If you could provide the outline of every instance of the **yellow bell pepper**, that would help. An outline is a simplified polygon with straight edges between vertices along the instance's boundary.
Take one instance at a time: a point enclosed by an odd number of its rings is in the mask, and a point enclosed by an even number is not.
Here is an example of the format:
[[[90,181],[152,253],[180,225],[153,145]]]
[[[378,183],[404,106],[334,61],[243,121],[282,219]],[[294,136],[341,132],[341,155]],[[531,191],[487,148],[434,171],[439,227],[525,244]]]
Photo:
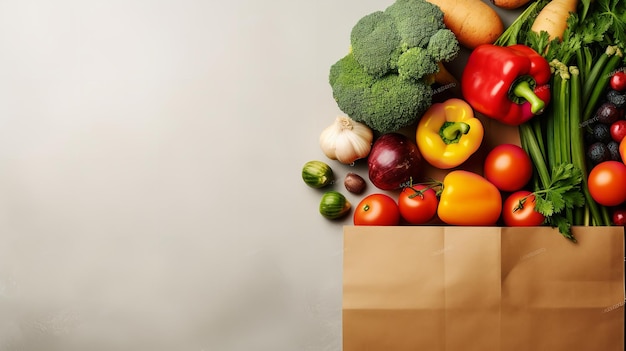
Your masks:
[[[453,170],[444,177],[437,212],[440,219],[445,223],[451,225],[480,226],[490,226],[496,224],[501,214],[502,208],[502,197],[500,192],[497,187],[483,177],[473,172],[462,170]]]
[[[449,169],[460,165],[479,149],[484,135],[484,128],[479,119],[475,118],[472,107],[462,99],[452,98],[443,102],[433,104],[420,119],[416,132],[416,143],[424,159],[433,166],[442,169]]]

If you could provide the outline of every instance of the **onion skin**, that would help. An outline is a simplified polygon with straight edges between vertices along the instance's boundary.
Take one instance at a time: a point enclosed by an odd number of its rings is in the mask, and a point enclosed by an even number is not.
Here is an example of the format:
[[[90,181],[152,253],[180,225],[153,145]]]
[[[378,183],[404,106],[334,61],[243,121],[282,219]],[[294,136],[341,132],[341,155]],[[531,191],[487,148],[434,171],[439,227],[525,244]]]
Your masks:
[[[422,157],[416,144],[403,135],[398,133],[387,133],[379,137],[373,144],[368,160],[369,178],[373,185],[382,190],[392,190],[399,189],[409,184],[413,180],[418,179],[421,174],[421,165]]]

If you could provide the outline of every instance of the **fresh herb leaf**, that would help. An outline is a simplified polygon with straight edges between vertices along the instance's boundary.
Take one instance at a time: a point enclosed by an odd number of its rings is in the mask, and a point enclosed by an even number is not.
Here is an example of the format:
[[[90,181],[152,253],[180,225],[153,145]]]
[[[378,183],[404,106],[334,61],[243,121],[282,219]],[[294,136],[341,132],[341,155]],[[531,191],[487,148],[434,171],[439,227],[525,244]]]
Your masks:
[[[611,23],[610,30],[614,40],[613,43],[621,43],[622,45],[626,44],[626,5],[624,1],[616,0],[596,0],[599,9],[598,13],[600,18],[604,18],[606,21]]]
[[[536,0],[531,3],[504,31],[498,39],[494,43],[495,45],[506,46],[517,44],[523,44],[526,40],[526,35],[529,33],[533,33],[530,29],[535,19],[539,13],[549,2],[549,0]],[[582,0],[586,2],[590,0]]]
[[[558,227],[562,235],[573,241],[571,230],[571,224],[562,213],[567,209],[583,206],[585,202],[584,197],[581,192],[581,185],[583,178],[583,174],[581,170],[573,164],[569,163],[561,163],[552,168],[551,180],[548,186],[544,189],[539,189],[534,192],[535,198],[535,210],[546,217],[546,222],[554,227]]]
[[[593,21],[586,21],[582,22],[578,31],[581,39],[582,44],[586,45],[590,44],[603,42],[605,38],[605,34],[609,29],[611,25],[611,21],[601,20],[597,22]]]
[[[550,40],[548,32],[542,31],[539,33],[529,31],[526,36],[525,43],[528,46],[532,48],[537,52],[544,53],[544,57],[549,61],[548,57],[552,57],[557,56],[552,52],[551,54],[550,50],[554,50],[559,46],[561,42],[558,38],[553,40]]]
[[[565,217],[561,216],[554,216],[547,219],[547,224],[554,228],[554,227],[558,228],[559,232],[566,238],[574,242],[577,242],[576,238],[573,235],[571,231],[571,224]]]
[[[543,215],[547,218],[551,217],[554,213],[554,207],[552,202],[547,200],[540,196],[535,196],[535,210]]]

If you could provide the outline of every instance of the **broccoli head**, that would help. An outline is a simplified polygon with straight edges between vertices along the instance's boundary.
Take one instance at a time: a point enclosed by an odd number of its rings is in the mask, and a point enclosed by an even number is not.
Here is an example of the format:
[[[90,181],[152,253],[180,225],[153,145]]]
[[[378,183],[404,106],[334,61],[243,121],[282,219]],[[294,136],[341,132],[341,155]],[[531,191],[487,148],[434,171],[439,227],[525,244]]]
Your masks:
[[[431,104],[433,91],[431,87],[421,80],[403,79],[397,74],[389,74],[379,78],[374,78],[363,69],[354,58],[354,54],[350,53],[331,66],[329,80],[333,90],[333,95],[341,110],[355,120],[363,123],[381,133],[391,132],[412,124]]]
[[[355,120],[362,122],[379,132],[390,132],[409,125],[416,121],[431,104],[433,92],[431,86],[441,71],[445,69],[441,63],[453,60],[459,52],[459,42],[453,33],[444,26],[443,13],[440,8],[425,0],[397,0],[383,11],[376,11],[361,18],[352,29],[350,36],[350,52],[331,67],[329,80],[333,90],[333,95],[341,110]]]

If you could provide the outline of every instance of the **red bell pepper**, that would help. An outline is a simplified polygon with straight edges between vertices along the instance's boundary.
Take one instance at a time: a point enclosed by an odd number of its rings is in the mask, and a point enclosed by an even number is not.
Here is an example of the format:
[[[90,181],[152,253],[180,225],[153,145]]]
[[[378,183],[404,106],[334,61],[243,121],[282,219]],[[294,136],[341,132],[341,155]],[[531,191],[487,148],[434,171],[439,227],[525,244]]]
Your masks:
[[[551,77],[550,65],[545,59],[530,47],[523,45],[513,45],[505,47],[489,44],[484,44],[475,48],[470,55],[462,75],[461,86],[464,99],[478,112],[509,125],[519,125],[527,121],[536,115],[541,114],[550,100],[550,91],[549,84]]]

